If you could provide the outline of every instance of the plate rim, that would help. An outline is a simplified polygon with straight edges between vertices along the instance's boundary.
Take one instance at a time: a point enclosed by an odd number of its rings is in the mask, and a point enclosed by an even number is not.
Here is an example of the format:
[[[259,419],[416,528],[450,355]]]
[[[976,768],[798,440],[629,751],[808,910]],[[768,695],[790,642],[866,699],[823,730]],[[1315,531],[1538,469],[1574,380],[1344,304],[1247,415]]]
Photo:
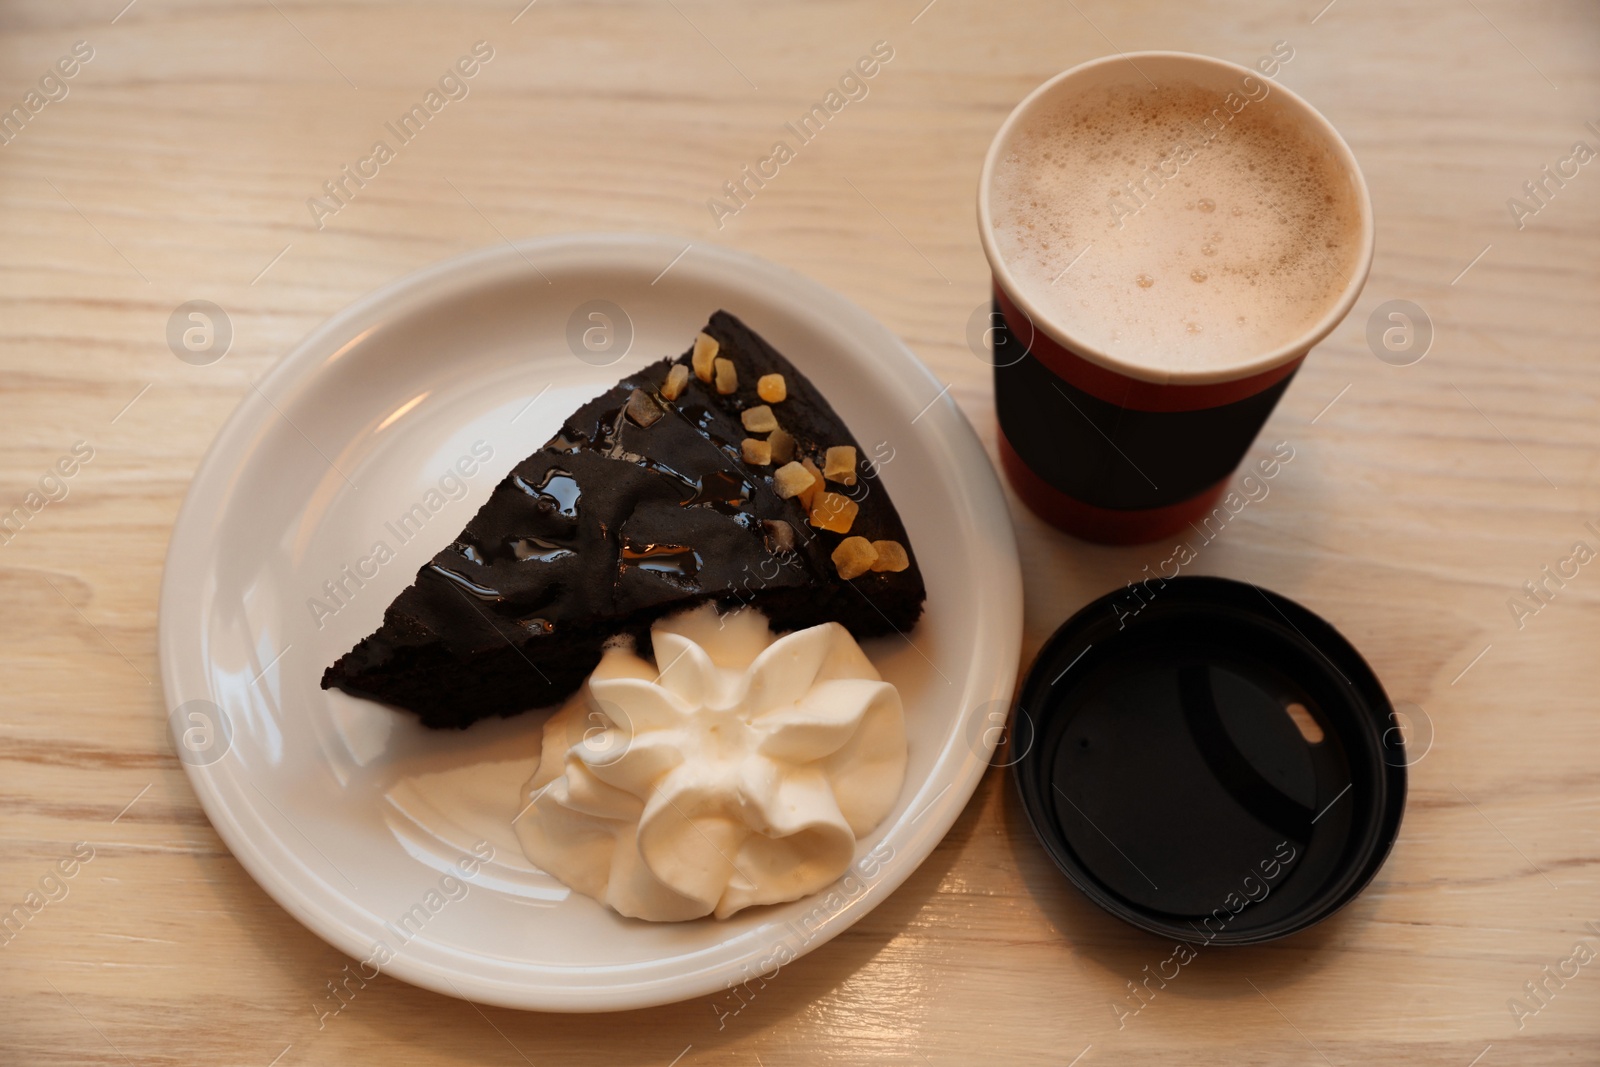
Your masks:
[[[195,469],[170,533],[160,586],[157,631],[165,717],[186,700],[213,694],[190,634],[200,636],[202,580],[175,562],[186,557],[213,517],[225,513],[225,483],[250,453],[249,440],[276,409],[261,390],[275,386],[277,396],[312,387],[331,361],[358,342],[378,312],[399,302],[423,306],[464,285],[469,288],[537,268],[535,260],[555,254],[631,254],[663,262],[682,252],[685,239],[667,234],[631,232],[569,232],[488,245],[405,272],[320,321],[252,383],[221,425]],[[988,632],[975,651],[973,674],[990,677],[988,699],[957,712],[957,730],[970,734],[971,720],[992,701],[1010,702],[1020,670],[1023,600],[1020,564],[1010,510],[991,459],[948,389],[899,337],[851,299],[785,265],[716,243],[694,241],[696,252],[737,268],[761,291],[801,289],[817,315],[843,316],[877,339],[871,347],[894,352],[904,371],[922,379],[938,396],[928,410],[945,450],[966,460],[953,482],[973,511],[972,520],[992,541],[986,572]],[[402,953],[382,965],[382,971],[416,986],[465,1000],[524,1010],[578,1012],[627,1010],[679,1002],[718,991],[772,948],[765,943],[729,962],[703,966],[677,977],[562,990],[453,971]],[[275,865],[229,807],[215,776],[227,757],[212,765],[181,763],[212,829],[257,885],[312,934],[355,959],[366,958],[362,932],[337,915],[305,882]],[[923,808],[881,875],[821,921],[794,958],[811,952],[847,929],[898,889],[932,854],[964,810],[991,762],[994,742],[986,731],[949,776],[948,784]],[[914,797],[939,777],[931,776],[910,794]]]

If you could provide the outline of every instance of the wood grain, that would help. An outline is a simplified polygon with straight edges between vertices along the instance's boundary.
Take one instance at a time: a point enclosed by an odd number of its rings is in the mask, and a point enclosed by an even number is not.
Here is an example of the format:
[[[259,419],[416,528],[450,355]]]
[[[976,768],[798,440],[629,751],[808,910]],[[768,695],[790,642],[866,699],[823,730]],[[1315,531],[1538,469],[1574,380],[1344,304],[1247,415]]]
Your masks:
[[[1520,1027],[1507,1005],[1600,922],[1600,726],[1594,690],[1600,571],[1587,567],[1519,628],[1506,604],[1600,520],[1600,383],[1594,364],[1600,164],[1587,165],[1518,230],[1505,202],[1580,139],[1600,148],[1600,19],[1583,0],[1284,3],[914,0],[749,5],[708,0],[438,4],[17,0],[0,11],[0,102],[17,102],[80,39],[95,55],[0,152],[0,513],[15,507],[76,441],[95,455],[0,551],[5,686],[0,687],[0,908],[18,903],[82,840],[95,854],[0,952],[0,1061],[17,1064],[706,1063],[1348,1064],[1600,1064],[1600,963],[1586,966]],[[1363,161],[1379,217],[1378,259],[1361,303],[1303,369],[1262,436],[1297,450],[1270,494],[1203,550],[1194,570],[1267,584],[1325,614],[1367,655],[1395,698],[1421,706],[1434,729],[1395,852],[1368,893],[1321,928],[1268,947],[1206,951],[1134,1015],[1126,986],[1171,949],[1100,913],[1055,875],[1026,829],[1003,773],[993,770],[944,844],[896,895],[839,940],[791,966],[722,1025],[710,999],[597,1020],[482,1009],[380,977],[320,1028],[313,1006],[347,961],[274,906],[220,845],[167,746],[156,660],[156,600],[167,536],[195,464],[250,382],[324,317],[399,274],[508,235],[632,228],[726,243],[793,266],[859,301],[908,341],[951,390],[993,450],[989,376],[964,339],[988,283],[972,215],[978,166],[993,130],[1025,91],[1063,67],[1117,49],[1176,47],[1249,62],[1283,39],[1296,50],[1281,78],[1330,115]],[[1026,657],[1076,608],[1171,550],[1089,547],[1052,532],[1012,502],[1029,590]],[[495,48],[464,100],[455,101],[320,230],[305,204],[479,39]],[[706,203],[879,39],[895,52],[869,89],[719,230]],[[220,303],[236,329],[228,357],[204,368],[176,360],[164,341],[168,315],[192,298]],[[1367,316],[1394,297],[1425,307],[1437,336],[1420,364],[1393,368],[1367,350]]]

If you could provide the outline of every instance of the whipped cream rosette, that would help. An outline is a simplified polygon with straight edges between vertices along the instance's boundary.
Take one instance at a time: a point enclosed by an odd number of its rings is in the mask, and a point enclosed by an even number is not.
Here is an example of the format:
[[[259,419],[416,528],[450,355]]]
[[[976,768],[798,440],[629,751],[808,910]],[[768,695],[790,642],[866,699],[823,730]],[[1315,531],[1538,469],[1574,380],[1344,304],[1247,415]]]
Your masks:
[[[514,826],[529,859],[568,885],[627,916],[663,921],[726,916],[752,905],[788,902],[821,889],[844,873],[853,860],[857,841],[889,813],[899,796],[907,765],[902,703],[842,625],[829,623],[774,637],[761,613],[747,607],[721,616],[707,605],[655,623],[650,635],[656,666],[626,648],[609,649],[583,689],[544,725],[542,757]]]

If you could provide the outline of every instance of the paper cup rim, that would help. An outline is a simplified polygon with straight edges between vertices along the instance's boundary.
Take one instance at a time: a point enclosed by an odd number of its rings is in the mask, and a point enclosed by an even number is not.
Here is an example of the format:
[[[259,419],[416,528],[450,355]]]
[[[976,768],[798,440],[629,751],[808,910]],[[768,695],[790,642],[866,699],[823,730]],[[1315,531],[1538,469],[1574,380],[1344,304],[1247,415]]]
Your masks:
[[[1299,94],[1252,68],[1210,56],[1179,51],[1153,50],[1101,56],[1064,70],[1036,87],[1014,107],[992,139],[982,166],[977,197],[979,236],[994,279],[1035,328],[1078,357],[1127,377],[1156,384],[1204,385],[1237,380],[1266,372],[1302,357],[1332,332],[1351,310],[1363,289],[1370,270],[1375,244],[1375,228],[1369,190],[1363,173],[1351,148],[1331,122]],[[1000,151],[1024,116],[1055,93],[1061,85],[1099,68],[1126,62],[1136,65],[1138,60],[1172,60],[1273,82],[1273,94],[1282,93],[1331,147],[1351,178],[1361,230],[1355,270],[1337,299],[1313,325],[1289,342],[1244,361],[1222,367],[1176,368],[1143,365],[1105,352],[1045,314],[1018,285],[996,247],[990,202],[993,174]]]

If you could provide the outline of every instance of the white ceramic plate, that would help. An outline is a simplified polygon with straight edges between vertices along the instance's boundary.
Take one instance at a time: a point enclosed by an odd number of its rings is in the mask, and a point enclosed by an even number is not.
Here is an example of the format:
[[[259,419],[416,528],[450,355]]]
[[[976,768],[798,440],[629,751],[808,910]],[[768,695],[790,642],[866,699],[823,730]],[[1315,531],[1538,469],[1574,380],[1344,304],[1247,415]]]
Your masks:
[[[172,535],[162,592],[159,652],[175,744],[210,821],[246,870],[292,915],[340,950],[402,979],[448,994],[518,1008],[591,1012],[648,1006],[712,993],[818,946],[859,919],[912,874],[954,822],[977,784],[994,744],[991,714],[1011,697],[1020,646],[1021,583],[1007,506],[978,439],[939,383],[899,340],[857,306],[789,270],[727,249],[639,235],[569,235],[492,248],[416,272],[341,312],[313,333],[246,395],[202,462]],[[857,866],[833,889],[787,905],[750,909],[726,921],[653,924],[623,919],[569,890],[524,860],[510,825],[540,745],[538,712],[457,732],[428,732],[406,714],[318,687],[322,669],[373,628],[418,567],[462,527],[508,470],[552,435],[570,411],[640,365],[682,350],[716,308],[737,314],[812,377],[875,459],[913,540],[929,591],[926,614],[910,635],[867,642],[868,655],[903,696],[909,735],[909,772],[898,807],[860,847]]]

